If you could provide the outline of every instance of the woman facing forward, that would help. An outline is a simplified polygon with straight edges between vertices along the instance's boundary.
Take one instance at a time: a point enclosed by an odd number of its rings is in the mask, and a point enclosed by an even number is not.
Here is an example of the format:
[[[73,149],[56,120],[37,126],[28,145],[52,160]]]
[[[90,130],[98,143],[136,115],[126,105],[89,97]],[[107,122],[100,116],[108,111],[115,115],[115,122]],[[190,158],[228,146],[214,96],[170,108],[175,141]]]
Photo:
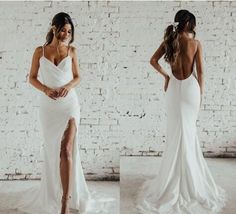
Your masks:
[[[74,41],[74,26],[70,16],[63,12],[55,15],[52,21],[52,26],[46,38],[47,40],[45,46],[36,48],[33,58],[30,74],[30,83],[39,90],[43,92],[40,98],[40,119],[45,141],[44,152],[45,159],[44,164],[41,190],[42,190],[43,199],[47,205],[47,210],[51,210],[50,213],[56,213],[60,199],[62,204],[61,209],[61,214],[68,213],[70,207],[84,212],[86,202],[89,198],[89,194],[81,166],[78,145],[78,129],[80,117],[80,108],[77,96],[74,88],[77,86],[80,80],[79,75],[79,69],[77,59],[76,48],[69,45]],[[39,67],[41,73],[43,84],[37,78]]]
[[[203,79],[202,50],[200,42],[195,39],[195,30],[196,23],[195,16],[187,10],[179,10],[175,16],[175,22],[167,27],[165,32],[164,39],[160,46],[152,57],[150,62],[155,69],[163,75],[165,79],[164,89],[166,92],[167,100],[167,145],[162,159],[162,163],[158,175],[150,181],[146,181],[139,192],[137,207],[140,213],[147,214],[184,214],[191,213],[200,214],[218,213],[224,205],[225,197],[224,190],[220,187],[216,185],[202,154],[197,136],[196,123],[202,95],[203,91]],[[165,60],[169,63],[172,71],[170,76],[163,70],[158,61],[164,55]],[[195,62],[197,71],[195,74]]]
[[[42,176],[40,185],[28,188],[23,191],[17,192],[6,191],[0,193],[1,198],[0,203],[0,210],[13,209],[17,209],[25,213],[50,214],[64,214],[69,213],[69,207],[82,213],[86,210],[90,195],[85,180],[80,160],[78,140],[80,113],[80,107],[74,87],[78,85],[79,81],[79,69],[77,59],[76,48],[69,45],[73,42],[74,36],[74,27],[71,18],[68,14],[62,12],[55,15],[52,21],[52,26],[46,37],[46,44],[36,48],[33,56],[29,79],[30,83],[36,88],[42,92],[40,98],[40,108],[39,115],[44,138],[44,158]],[[42,78],[42,82],[38,79],[38,75]]]
[[[0,188],[0,210],[16,209],[31,214],[68,214],[70,210],[74,213],[99,214],[110,213],[116,202],[115,198],[107,195],[98,193],[94,191],[90,195],[84,176],[80,160],[78,140],[80,115],[80,107],[75,88],[80,81],[76,47],[70,46],[74,39],[74,26],[70,16],[66,13],[62,12],[55,15],[52,21],[52,26],[46,37],[46,44],[36,48],[33,56],[29,79],[30,83],[36,88],[41,91],[39,117],[43,133],[44,141],[44,160],[42,169],[42,177],[39,185],[30,186],[17,190],[5,185]]]

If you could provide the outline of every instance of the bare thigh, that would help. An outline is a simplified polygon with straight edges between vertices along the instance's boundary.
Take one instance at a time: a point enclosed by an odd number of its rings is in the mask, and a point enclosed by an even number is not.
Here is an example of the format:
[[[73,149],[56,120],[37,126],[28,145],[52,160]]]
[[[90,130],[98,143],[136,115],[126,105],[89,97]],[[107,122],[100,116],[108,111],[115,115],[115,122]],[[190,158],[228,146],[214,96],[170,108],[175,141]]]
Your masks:
[[[60,157],[68,158],[72,158],[73,144],[76,132],[76,128],[75,119],[73,118],[69,120],[68,123],[66,130],[64,132],[61,143],[61,148]]]

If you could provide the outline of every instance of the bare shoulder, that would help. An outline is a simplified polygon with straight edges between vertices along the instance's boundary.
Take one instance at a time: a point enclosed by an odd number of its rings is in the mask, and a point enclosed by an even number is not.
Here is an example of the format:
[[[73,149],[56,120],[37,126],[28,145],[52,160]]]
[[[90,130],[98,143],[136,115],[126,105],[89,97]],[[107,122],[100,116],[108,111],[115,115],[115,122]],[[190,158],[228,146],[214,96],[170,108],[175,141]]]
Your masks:
[[[194,50],[194,55],[197,54],[197,53],[199,49],[199,47],[200,41],[194,38],[190,40],[192,40],[191,43],[192,41],[192,46]]]
[[[165,47],[166,42],[164,41],[162,41],[160,45],[160,47]]]
[[[70,50],[72,54],[73,53],[77,52],[77,48],[74,46],[70,46]]]
[[[201,48],[201,44],[199,40],[195,39],[194,40],[196,44],[197,48],[197,49]]]
[[[74,46],[70,46],[70,54],[73,59],[74,57],[77,58],[77,48]]]
[[[36,46],[34,53],[35,57],[40,58],[41,57],[43,53],[42,46],[38,46],[37,48]]]

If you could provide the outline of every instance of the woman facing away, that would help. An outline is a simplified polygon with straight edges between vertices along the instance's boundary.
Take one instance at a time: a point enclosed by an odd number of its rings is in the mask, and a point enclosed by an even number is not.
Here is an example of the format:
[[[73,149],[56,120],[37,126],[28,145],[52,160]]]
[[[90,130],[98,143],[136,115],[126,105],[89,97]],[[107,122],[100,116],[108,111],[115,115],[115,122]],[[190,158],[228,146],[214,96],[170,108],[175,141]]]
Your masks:
[[[79,65],[78,67],[76,48],[70,45],[74,39],[74,26],[70,16],[63,12],[55,15],[52,21],[52,26],[46,37],[46,42],[44,46],[37,47],[33,55],[32,63],[30,72],[29,81],[34,87],[41,91],[39,116],[44,138],[44,158],[42,176],[39,186],[34,186],[18,192],[6,191],[0,191],[0,210],[17,209],[25,213],[50,214],[68,214],[70,209],[82,213],[106,213],[104,199],[102,203],[98,201],[92,202],[84,176],[81,164],[79,152],[78,138],[80,114],[80,107],[75,89],[80,80],[79,73]],[[38,79],[39,69],[42,82]]]
[[[222,208],[225,204],[225,192],[221,187],[217,186],[211,174],[201,151],[197,135],[196,122],[201,100],[201,96],[203,92],[203,81],[202,50],[200,42],[195,39],[195,29],[196,23],[195,16],[187,10],[179,10],[175,16],[174,23],[168,26],[165,32],[164,40],[152,57],[150,63],[158,72],[164,76],[165,80],[164,88],[167,98],[166,102],[167,106],[167,145],[162,160],[159,172],[154,179],[145,182],[138,193],[137,202],[137,208],[140,214],[202,214],[219,213]],[[170,75],[165,72],[158,62],[163,55],[165,60],[169,63],[172,71]],[[195,62],[196,64],[196,74],[195,71]]]

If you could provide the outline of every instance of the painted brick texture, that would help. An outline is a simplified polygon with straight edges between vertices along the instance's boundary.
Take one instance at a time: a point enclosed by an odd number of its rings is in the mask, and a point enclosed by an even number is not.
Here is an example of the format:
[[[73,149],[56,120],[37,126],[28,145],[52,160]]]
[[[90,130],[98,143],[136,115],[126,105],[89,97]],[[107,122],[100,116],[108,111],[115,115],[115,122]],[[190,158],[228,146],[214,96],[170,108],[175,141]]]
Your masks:
[[[115,108],[117,100],[116,90],[119,80],[117,76],[118,70],[119,29],[119,4],[109,2],[0,2],[0,9],[1,41],[0,51],[1,63],[1,87],[0,92],[1,126],[0,130],[1,138],[0,154],[1,158],[1,168],[0,179],[35,179],[40,178],[41,170],[43,142],[42,133],[39,121],[39,91],[27,82],[33,52],[36,47],[44,44],[47,31],[52,18],[56,13],[64,11],[70,14],[74,21],[75,27],[75,41],[72,45],[77,47],[80,66],[81,83],[76,89],[81,107],[81,124],[79,128],[80,148],[81,160],[87,179],[119,179],[119,121],[117,112]]]
[[[120,5],[120,21],[121,25],[120,30],[120,51],[125,54],[121,55],[119,66],[121,71],[124,75],[118,91],[123,101],[119,103],[121,135],[122,133],[121,155],[161,155],[164,149],[166,140],[165,134],[166,128],[165,95],[163,88],[164,81],[161,75],[155,73],[154,68],[148,63],[151,57],[163,40],[164,31],[169,24],[174,21],[174,15],[180,9],[189,9],[196,17],[197,24],[196,31],[196,39],[200,40],[203,48],[205,85],[205,90],[197,124],[201,146],[205,156],[235,156],[236,150],[236,91],[235,87],[236,75],[235,71],[236,67],[236,58],[235,54],[236,40],[236,26],[235,22],[236,2],[212,2],[186,1],[182,2],[178,1],[174,2],[122,2]],[[165,70],[170,73],[170,67],[166,64],[162,58],[159,62]]]
[[[138,1],[134,2],[114,1],[87,2],[0,2],[0,31],[1,35],[0,46],[0,63],[1,67],[0,90],[0,109],[1,113],[0,134],[0,179],[40,179],[40,169],[42,161],[43,140],[38,115],[39,105],[38,100],[39,92],[27,82],[28,74],[34,49],[44,43],[46,34],[52,17],[58,12],[65,11],[72,16],[75,26],[75,41],[73,45],[77,47],[82,81],[76,89],[81,106],[81,123],[79,130],[81,160],[87,179],[117,179],[119,175],[119,155],[161,155],[164,149],[166,140],[165,133],[166,124],[165,101],[165,94],[163,90],[163,80],[149,64],[149,59],[162,41],[164,30],[173,20],[174,15],[179,9],[186,8],[195,14],[197,21],[197,39],[201,40],[204,56],[205,90],[197,124],[201,146],[205,156],[234,156],[236,152],[236,95],[235,85],[236,77],[235,73],[236,63],[236,2],[211,2],[170,2]],[[170,73],[170,67],[161,59],[161,65]]]

